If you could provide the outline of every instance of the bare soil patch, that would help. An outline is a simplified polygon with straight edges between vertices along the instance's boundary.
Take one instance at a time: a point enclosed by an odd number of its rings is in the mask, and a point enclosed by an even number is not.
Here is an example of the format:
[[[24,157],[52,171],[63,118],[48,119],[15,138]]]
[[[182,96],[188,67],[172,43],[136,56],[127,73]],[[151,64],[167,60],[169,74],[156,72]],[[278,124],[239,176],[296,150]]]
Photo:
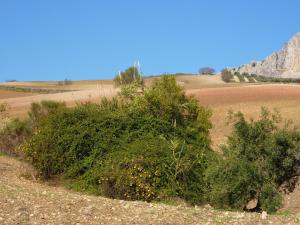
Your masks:
[[[213,113],[212,119],[213,127],[211,134],[215,149],[220,144],[225,142],[226,138],[231,132],[231,128],[228,124],[227,118],[229,110],[236,111],[241,111],[248,118],[259,118],[261,107],[266,107],[271,110],[275,108],[281,112],[283,118],[290,119],[294,121],[293,125],[300,127],[300,119],[299,115],[300,109],[300,85],[250,85],[252,86],[232,87],[209,88],[194,90],[188,90],[187,93],[196,97],[200,103],[208,106],[212,109]]]
[[[186,92],[190,95],[194,95],[201,103],[209,106],[222,105],[235,104],[239,103],[252,102],[262,103],[266,102],[286,100],[300,100],[300,85],[290,85],[284,84],[280,85],[274,84],[268,85],[250,85],[244,86],[226,87],[222,87],[206,89],[201,89],[189,90]]]
[[[290,213],[287,215],[270,215],[264,221],[259,213],[230,212],[217,210],[208,207],[190,207],[182,205],[173,206],[161,204],[152,204],[144,202],[130,202],[119,200],[115,200],[94,196],[90,196],[70,191],[60,187],[47,186],[34,180],[33,172],[31,168],[24,163],[5,156],[0,156],[0,224],[7,225],[25,224],[27,225],[36,224],[40,225],[45,224],[53,225],[86,224],[91,225],[96,224],[127,225],[125,224],[164,225],[205,224],[281,224],[298,224],[300,221],[298,215]]]
[[[33,96],[38,94],[35,93],[24,92],[8,91],[4,90],[0,90],[0,100],[3,99],[14,98],[28,96]]]

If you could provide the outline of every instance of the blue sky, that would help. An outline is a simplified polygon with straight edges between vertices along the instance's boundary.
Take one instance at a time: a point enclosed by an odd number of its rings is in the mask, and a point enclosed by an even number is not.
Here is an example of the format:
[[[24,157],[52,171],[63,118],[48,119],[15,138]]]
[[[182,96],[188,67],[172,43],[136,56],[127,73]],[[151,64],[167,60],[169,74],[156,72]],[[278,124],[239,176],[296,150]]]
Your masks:
[[[120,70],[127,68],[136,60],[141,61],[143,73],[147,75],[153,74],[183,72],[196,73],[200,66],[211,66],[218,70],[227,67],[237,66],[255,59],[261,59],[278,49],[293,35],[300,31],[300,0],[292,0],[180,0],[100,0],[96,1],[88,0],[0,0],[0,82],[8,79],[27,80],[97,79],[110,79]]]

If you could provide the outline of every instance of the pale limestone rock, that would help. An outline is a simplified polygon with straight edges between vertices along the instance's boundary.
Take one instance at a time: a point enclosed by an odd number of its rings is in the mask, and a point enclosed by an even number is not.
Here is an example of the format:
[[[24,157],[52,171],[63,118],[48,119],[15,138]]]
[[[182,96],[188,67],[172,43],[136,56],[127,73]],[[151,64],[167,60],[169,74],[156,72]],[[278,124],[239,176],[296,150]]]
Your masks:
[[[261,217],[263,220],[267,219],[267,212],[265,211],[263,211],[261,215]]]
[[[233,72],[246,73],[260,75],[275,77],[294,78],[300,78],[300,31],[286,43],[284,47],[279,51],[272,54],[263,60],[261,61],[253,61],[248,64],[243,65],[238,68],[232,69]]]

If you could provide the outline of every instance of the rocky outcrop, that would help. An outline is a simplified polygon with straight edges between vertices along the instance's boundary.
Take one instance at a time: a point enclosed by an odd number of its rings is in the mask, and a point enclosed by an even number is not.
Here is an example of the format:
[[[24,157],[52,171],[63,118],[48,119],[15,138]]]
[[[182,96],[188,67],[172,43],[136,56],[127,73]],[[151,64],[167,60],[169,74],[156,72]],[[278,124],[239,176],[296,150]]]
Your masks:
[[[238,68],[233,69],[233,72],[246,73],[259,75],[276,77],[291,78],[300,78],[300,31],[286,43],[284,47],[279,51],[272,54],[265,59],[261,61],[252,61],[251,63],[243,65]]]

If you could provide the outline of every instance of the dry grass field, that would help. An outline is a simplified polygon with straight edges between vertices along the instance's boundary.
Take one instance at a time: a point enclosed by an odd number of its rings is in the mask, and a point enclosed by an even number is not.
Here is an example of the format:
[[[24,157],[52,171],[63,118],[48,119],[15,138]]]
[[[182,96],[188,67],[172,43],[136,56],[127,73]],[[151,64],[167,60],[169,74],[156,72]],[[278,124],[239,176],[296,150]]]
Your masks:
[[[112,80],[81,80],[79,81],[72,81],[72,83],[68,85],[61,85],[56,81],[44,81],[24,82],[11,82],[3,83],[0,85],[9,86],[19,87],[26,88],[41,89],[68,90],[86,90],[95,89],[102,86],[108,87],[106,86],[113,87],[113,84],[114,85]]]
[[[209,106],[213,111],[212,121],[213,123],[213,128],[211,133],[213,142],[215,147],[224,142],[231,129],[227,122],[228,110],[241,111],[248,117],[258,118],[262,105],[270,109],[277,108],[282,114],[283,118],[292,119],[295,125],[300,127],[300,118],[298,115],[300,112],[300,85],[276,84],[270,84],[266,85],[258,84],[228,84],[223,82],[219,76],[203,75],[182,75],[176,77],[178,83],[184,87],[188,95],[192,95],[196,97],[200,103]],[[9,105],[9,114],[15,117],[25,117],[31,103],[37,101],[46,100],[65,101],[68,106],[73,106],[78,102],[83,102],[88,101],[97,102],[102,97],[111,97],[117,94],[118,90],[114,88],[113,81],[94,80],[92,81],[73,81],[71,85],[60,85],[56,82],[13,82],[3,84],[10,86],[49,89],[78,90],[63,93],[49,94],[38,94],[7,91],[0,91],[0,103],[5,102]],[[149,86],[155,78],[145,78],[145,86]]]
[[[47,94],[41,94],[30,96],[19,97],[13,98],[0,99],[0,103],[7,103],[9,108],[9,114],[14,117],[25,117],[27,114],[27,112],[30,108],[31,103],[35,102],[39,102],[43,100],[48,100],[65,102],[69,106],[73,106],[77,103],[81,102],[88,102],[86,101],[95,102],[99,101],[103,97],[107,97],[109,98],[117,94],[117,90],[111,87],[103,87],[95,89],[76,91],[72,91],[63,93]]]
[[[2,99],[6,99],[20,97],[29,96],[38,95],[34,93],[32,93],[26,92],[28,93],[22,92],[8,91],[4,90],[0,90],[0,100]]]

